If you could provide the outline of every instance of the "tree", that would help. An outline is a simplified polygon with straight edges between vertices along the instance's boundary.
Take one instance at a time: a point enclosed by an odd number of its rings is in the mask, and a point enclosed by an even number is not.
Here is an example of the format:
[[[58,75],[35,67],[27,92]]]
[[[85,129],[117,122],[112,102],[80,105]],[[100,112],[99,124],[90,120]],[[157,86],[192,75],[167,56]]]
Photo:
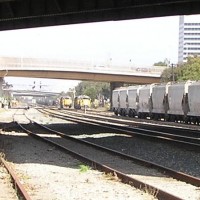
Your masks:
[[[189,57],[187,62],[176,66],[175,68],[174,66],[174,73],[175,81],[179,81],[194,80],[200,80],[200,57],[196,57],[198,56],[194,57]],[[164,70],[161,76],[161,80],[164,82],[171,81],[172,79],[172,69],[171,67]]]
[[[79,85],[75,88],[76,92],[76,95],[86,95],[90,96],[90,97],[93,101],[94,99],[99,97],[100,96],[104,96],[105,98],[109,98],[110,94],[110,84],[105,82],[95,82],[87,81],[83,81],[78,84]]]
[[[166,58],[164,61],[160,61],[156,63],[154,63],[154,66],[165,66],[165,67],[169,65],[170,61]]]
[[[182,65],[182,69],[179,71],[179,75],[178,80],[200,80],[200,57],[189,57],[187,63],[186,63]]]
[[[168,68],[164,70],[161,75],[161,82],[168,82],[172,80],[172,70],[169,68]]]

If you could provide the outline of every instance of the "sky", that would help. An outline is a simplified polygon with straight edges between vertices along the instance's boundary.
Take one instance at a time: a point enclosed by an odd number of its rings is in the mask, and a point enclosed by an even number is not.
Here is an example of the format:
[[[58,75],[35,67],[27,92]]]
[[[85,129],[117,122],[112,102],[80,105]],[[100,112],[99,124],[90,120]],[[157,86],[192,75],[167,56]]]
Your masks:
[[[152,66],[155,62],[163,61],[167,58],[172,63],[177,63],[178,57],[178,34],[179,16],[172,16],[170,17],[165,17],[144,19],[120,21],[113,21],[60,26],[26,29],[21,30],[1,31],[0,34],[0,56],[43,58],[65,60],[71,60],[81,62],[91,62],[93,63],[113,66],[118,65],[137,67],[139,66],[146,67]],[[78,81],[38,79],[24,79],[7,77],[5,78],[6,82],[19,84],[26,83],[31,87],[31,86],[35,80],[37,85],[42,84],[44,89],[49,90],[64,91],[77,85]]]

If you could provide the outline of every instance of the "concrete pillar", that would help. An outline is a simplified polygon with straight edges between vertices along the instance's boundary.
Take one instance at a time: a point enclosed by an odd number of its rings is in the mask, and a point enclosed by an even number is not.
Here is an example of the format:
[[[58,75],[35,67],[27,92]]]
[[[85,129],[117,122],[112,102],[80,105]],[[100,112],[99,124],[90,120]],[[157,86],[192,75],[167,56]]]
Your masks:
[[[2,89],[4,82],[4,78],[0,78],[0,97],[4,96],[3,95],[3,89]]]
[[[111,82],[110,85],[110,100],[111,110],[112,108],[112,91],[117,88],[119,87],[123,87],[124,85],[124,83],[122,82]]]

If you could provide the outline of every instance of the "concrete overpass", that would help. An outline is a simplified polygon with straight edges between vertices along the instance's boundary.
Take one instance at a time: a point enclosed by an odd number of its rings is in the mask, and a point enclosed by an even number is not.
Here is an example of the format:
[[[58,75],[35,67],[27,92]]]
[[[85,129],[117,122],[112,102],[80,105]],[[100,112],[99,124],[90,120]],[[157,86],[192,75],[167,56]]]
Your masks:
[[[10,89],[12,90],[6,90],[9,91],[13,96],[17,97],[15,96],[21,96],[19,97],[24,96],[39,97],[51,97],[60,95],[60,93],[50,92],[37,91],[33,90],[14,90]]]
[[[69,61],[63,61],[44,59],[23,58],[1,57],[0,60],[0,77],[6,77],[4,76],[15,77],[20,77],[43,78],[63,79],[74,80],[100,81],[105,82],[119,82],[137,84],[144,84],[160,82],[160,76],[162,72],[165,68],[161,67],[138,68],[134,68],[123,66],[111,66],[95,65],[91,63],[81,63]]]
[[[160,1],[156,0],[0,0],[0,30],[8,30],[26,28],[39,27],[61,25],[81,23],[96,22],[114,20],[122,20],[155,17],[178,15],[191,14],[199,14],[200,12],[199,0],[164,0]]]

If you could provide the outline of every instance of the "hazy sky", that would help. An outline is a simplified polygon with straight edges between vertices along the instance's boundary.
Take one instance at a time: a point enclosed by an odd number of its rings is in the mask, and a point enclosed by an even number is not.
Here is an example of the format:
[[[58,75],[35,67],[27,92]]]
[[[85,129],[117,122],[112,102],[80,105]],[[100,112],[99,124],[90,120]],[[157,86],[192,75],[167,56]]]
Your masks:
[[[178,30],[179,16],[174,16],[172,17],[168,17],[121,21],[112,21],[106,22],[71,25],[53,27],[6,31],[0,31],[0,56],[35,57],[55,59],[60,59],[80,61],[89,61],[95,63],[109,64],[113,65],[152,66],[155,62],[164,61],[165,58],[169,59],[171,63],[177,63],[178,53]],[[77,84],[77,81],[59,81],[59,85],[62,85],[58,90],[63,90],[63,83],[66,84],[66,88],[71,87]],[[42,80],[42,84],[52,85],[51,90],[57,83],[53,81]],[[13,79],[7,77],[7,80],[11,83]],[[39,85],[40,79],[37,80]],[[18,81],[23,82],[19,78]],[[27,79],[25,79],[28,84]]]

